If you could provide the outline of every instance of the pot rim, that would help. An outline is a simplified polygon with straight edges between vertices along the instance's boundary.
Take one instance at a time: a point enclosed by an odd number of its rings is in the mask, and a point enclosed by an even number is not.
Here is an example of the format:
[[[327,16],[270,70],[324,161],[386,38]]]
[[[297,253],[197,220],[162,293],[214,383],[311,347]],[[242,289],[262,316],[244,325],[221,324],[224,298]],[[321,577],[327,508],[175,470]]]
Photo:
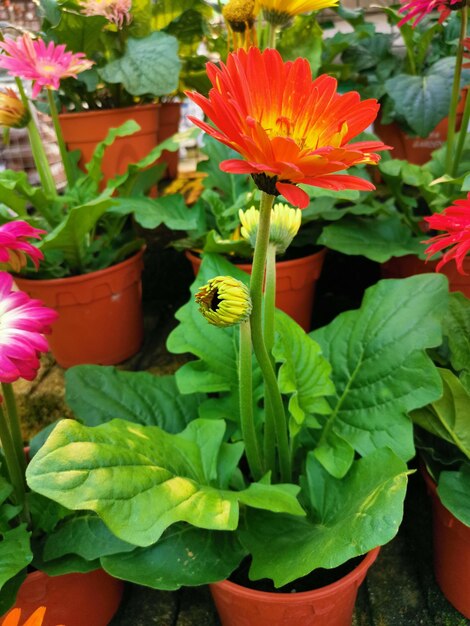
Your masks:
[[[105,109],[94,109],[82,111],[69,112],[59,113],[59,119],[68,119],[92,115],[99,117],[103,116],[107,116],[111,113],[124,113],[142,110],[143,111],[152,110],[158,111],[159,107],[159,103],[151,103],[147,104],[138,104],[125,107],[117,107]]]
[[[38,279],[22,277],[22,275],[14,276],[14,280],[17,284],[21,283],[25,286],[32,286],[35,284],[40,284],[46,287],[49,286],[55,286],[77,284],[91,279],[100,278],[133,264],[141,259],[147,247],[143,246],[142,248],[125,260],[103,269],[90,272],[78,275],[52,279]]]
[[[321,261],[326,254],[328,248],[324,247],[319,250],[319,251],[305,256],[290,260],[284,260],[276,261],[276,264],[286,268],[295,267],[309,261],[317,260]],[[184,251],[186,256],[190,261],[202,262],[202,258],[200,254],[192,250],[188,249]],[[252,263],[235,263],[234,265],[240,269],[244,270],[244,269],[252,267]]]
[[[279,604],[299,602],[315,597],[318,599],[329,596],[341,591],[347,585],[357,579],[363,579],[371,565],[375,562],[380,551],[381,546],[377,546],[366,554],[360,563],[350,572],[335,582],[313,590],[295,593],[279,593],[260,591],[241,586],[228,580],[217,582],[210,585],[221,588],[224,591],[231,591],[244,598],[257,599]]]

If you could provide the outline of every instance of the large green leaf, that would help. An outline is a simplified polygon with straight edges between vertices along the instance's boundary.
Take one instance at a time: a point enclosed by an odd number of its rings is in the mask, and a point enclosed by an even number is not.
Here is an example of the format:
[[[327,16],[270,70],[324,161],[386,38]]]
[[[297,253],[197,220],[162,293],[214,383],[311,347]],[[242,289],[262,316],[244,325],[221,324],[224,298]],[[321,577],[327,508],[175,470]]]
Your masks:
[[[449,306],[449,310],[443,321],[443,332],[447,339],[450,352],[450,356],[452,367],[459,373],[463,380],[464,384],[469,383],[466,387],[470,388],[470,300],[461,293],[450,293]]]
[[[100,518],[91,514],[82,514],[65,520],[56,531],[49,534],[44,544],[43,557],[45,561],[57,559],[66,555],[75,554],[88,561],[93,561],[101,557],[121,553],[129,552],[135,549],[135,546],[119,539],[112,534]]]
[[[131,553],[108,556],[101,559],[102,567],[111,575],[137,584],[164,590],[175,590],[183,586],[202,585],[226,579],[239,564],[246,553],[234,533],[196,529],[180,523],[165,532],[158,543],[147,548],[138,548]]]
[[[97,186],[100,181],[103,177],[101,166],[103,158],[107,148],[113,144],[117,138],[129,136],[134,134],[141,129],[138,123],[131,119],[132,120],[128,120],[118,127],[110,129],[104,139],[97,144],[94,150],[90,161],[85,165],[88,173],[88,177],[95,182]]]
[[[87,236],[104,214],[113,204],[114,200],[108,197],[108,193],[104,193],[94,200],[73,208],[69,212],[67,216],[56,228],[46,235],[38,246],[44,251],[58,250],[62,252],[65,260],[69,263],[72,269],[80,272],[82,263],[84,244]]]
[[[396,533],[402,518],[407,479],[407,466],[391,450],[381,449],[355,462],[346,477],[340,480],[335,479],[324,470],[311,453],[308,457],[303,493],[312,511],[308,518],[297,518],[287,515],[273,515],[263,511],[247,511],[246,521],[240,532],[241,542],[253,556],[250,579],[272,578],[277,588],[309,573],[317,568],[334,568],[347,561],[391,540]]]
[[[437,491],[443,505],[458,519],[465,525],[470,527],[470,465],[465,465],[461,471],[455,472],[449,471],[441,472]]]
[[[72,367],[66,373],[66,400],[78,418],[89,426],[95,426],[117,418],[143,425],[151,425],[158,426],[170,433],[180,432],[191,421],[197,417],[198,407],[204,396],[199,394],[180,395],[173,375],[158,377],[146,372],[127,372],[111,367],[88,365]]]
[[[450,370],[438,368],[443,384],[443,395],[431,404],[412,413],[413,421],[426,430],[456,446],[470,459],[470,394],[455,375]]]
[[[360,255],[377,262],[385,262],[391,258],[418,253],[423,246],[418,239],[414,237],[409,227],[405,225],[397,215],[381,219],[370,219],[358,217],[347,217],[338,222],[329,225],[324,228],[317,242],[329,248],[350,255]]]
[[[178,57],[178,42],[176,38],[163,32],[154,32],[144,38],[139,39],[129,38],[125,54],[120,58],[109,63],[99,71],[104,81],[111,83],[121,83],[128,92],[134,96],[145,95],[160,96],[169,94],[177,89],[181,63]]]
[[[291,26],[281,30],[278,46],[278,48],[284,60],[294,60],[298,57],[306,58],[309,62],[313,76],[317,74],[321,64],[322,46],[322,29],[319,25],[314,14],[309,15],[298,15]]]
[[[362,456],[387,445],[405,460],[411,458],[414,452],[411,422],[408,412],[434,401],[441,395],[442,387],[438,372],[424,351],[441,343],[441,318],[447,306],[447,285],[445,276],[424,274],[401,280],[383,280],[367,290],[360,309],[341,314],[327,326],[310,334],[322,347],[324,356],[332,365],[336,396],[329,401],[334,412],[327,419],[320,441],[320,446],[334,448],[334,443],[326,441],[331,432],[350,443]],[[340,473],[334,463],[327,468],[338,476],[345,472],[343,466]]]
[[[30,544],[30,533],[27,529],[26,524],[21,524],[12,529],[8,523],[11,519],[13,513],[17,512],[11,506],[8,499],[12,491],[12,487],[4,478],[0,476],[0,535],[1,539],[0,544],[0,591],[13,578],[23,570],[25,570],[32,560],[32,554]],[[10,602],[7,598],[1,597],[2,602]]]
[[[278,374],[279,386],[281,393],[290,395],[288,407],[292,419],[291,428],[292,433],[296,433],[309,415],[312,419],[315,414],[329,414],[332,410],[324,396],[334,395],[335,389],[330,377],[331,373],[331,366],[322,356],[320,346],[310,337],[288,316],[278,311],[276,317],[276,339],[273,354],[277,362],[282,363]]]
[[[193,230],[197,228],[198,224],[198,215],[196,211],[186,205],[184,197],[179,194],[173,194],[154,199],[145,197],[117,198],[115,206],[109,212],[113,214],[126,215],[132,214],[136,222],[146,229],[153,229],[162,224],[173,230]]]
[[[427,74],[417,76],[404,74],[400,74],[386,81],[387,90],[394,102],[397,113],[404,118],[415,133],[422,137],[427,137],[435,127],[448,113],[452,89],[455,61],[454,56],[441,59],[428,70]],[[466,83],[464,77],[462,86]]]
[[[28,482],[31,488],[73,510],[91,510],[96,512],[116,536],[135,545],[146,546],[156,542],[168,526],[180,521],[185,521],[197,527],[212,530],[233,530],[238,526],[239,504],[302,515],[303,511],[296,498],[298,488],[292,485],[253,484],[243,491],[230,491],[218,481],[218,469],[223,464],[225,476],[233,475],[243,448],[237,444],[237,454],[231,454],[231,445],[223,443],[225,425],[224,421],[200,420],[192,421],[180,435],[169,434],[157,427],[136,425],[122,420],[114,420],[100,426],[88,428],[72,420],[65,420],[58,424],[49,438],[30,463],[27,472]]]

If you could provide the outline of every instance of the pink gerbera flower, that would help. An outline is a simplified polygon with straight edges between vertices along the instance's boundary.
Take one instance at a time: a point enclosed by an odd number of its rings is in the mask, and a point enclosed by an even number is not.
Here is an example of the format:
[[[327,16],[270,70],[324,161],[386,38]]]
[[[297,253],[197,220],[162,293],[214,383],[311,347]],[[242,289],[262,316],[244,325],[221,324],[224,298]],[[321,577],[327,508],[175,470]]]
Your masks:
[[[336,80],[326,75],[313,79],[309,62],[301,58],[285,62],[277,50],[267,49],[262,52],[252,46],[247,52],[242,48],[228,55],[227,64],[207,64],[207,73],[212,85],[208,98],[193,92],[187,94],[204,112],[214,126],[192,117],[188,118],[213,137],[239,153],[242,158],[223,161],[219,166],[224,172],[250,174],[259,188],[271,195],[281,194],[294,206],[305,208],[310,200],[307,193],[298,187],[298,183],[336,190],[347,189],[370,190],[375,188],[371,183],[361,178],[339,173],[358,163],[376,164],[380,158],[375,152],[387,148],[381,141],[353,141],[355,137],[366,129],[376,117],[379,107],[377,101],[372,99],[361,101],[358,92],[338,94]]]
[[[414,19],[412,26],[415,27],[423,18],[434,10],[438,10],[440,13],[439,22],[442,23],[449,15],[451,11],[462,7],[462,0],[402,0],[403,5],[399,10],[400,13],[405,13],[405,15],[398,24],[399,27],[408,22]]]
[[[470,192],[465,199],[456,200],[452,206],[446,208],[440,213],[425,218],[431,229],[437,230],[448,231],[423,242],[429,245],[425,252],[429,257],[447,248],[449,248],[437,265],[436,271],[439,271],[443,265],[453,259],[455,259],[458,271],[462,274],[466,274],[463,268],[463,262],[470,249]]]
[[[12,290],[13,284],[13,279],[7,272],[0,272],[0,383],[10,383],[22,378],[33,381],[40,365],[39,358],[40,352],[48,352],[48,343],[43,335],[50,332],[50,326],[57,318],[57,313],[53,310],[42,305],[40,301],[32,299],[24,292]]]
[[[32,94],[33,98],[37,97],[42,88],[58,89],[61,79],[71,77],[76,78],[78,73],[85,71],[93,65],[92,61],[86,59],[83,53],[74,54],[65,50],[65,45],[55,45],[52,41],[48,45],[41,39],[33,40],[27,33],[15,40],[8,38],[0,42],[0,46],[6,54],[0,55],[0,67],[6,69],[10,75],[34,81]]]
[[[114,24],[121,29],[125,21],[128,25],[132,19],[130,12],[132,7],[132,0],[79,0],[79,4],[81,5],[83,14],[89,16],[102,16]]]
[[[19,272],[27,263],[28,255],[37,269],[40,261],[44,258],[42,252],[27,240],[28,238],[39,239],[46,231],[35,228],[23,221],[13,221],[0,226],[0,263],[8,264],[11,269],[15,272]]]

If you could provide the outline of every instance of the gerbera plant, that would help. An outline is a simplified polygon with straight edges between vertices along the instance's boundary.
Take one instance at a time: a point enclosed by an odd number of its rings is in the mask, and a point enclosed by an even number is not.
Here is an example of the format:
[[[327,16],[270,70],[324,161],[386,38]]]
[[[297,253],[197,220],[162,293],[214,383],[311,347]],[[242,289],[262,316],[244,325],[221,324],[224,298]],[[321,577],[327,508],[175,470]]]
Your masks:
[[[131,164],[127,172],[108,182],[103,190],[101,164],[106,149],[117,137],[131,135],[140,128],[133,120],[116,129],[112,129],[104,140],[98,144],[85,172],[80,170],[67,151],[61,130],[54,96],[65,78],[73,80],[94,65],[80,53],[72,53],[63,46],[34,39],[27,33],[15,38],[7,38],[0,43],[0,66],[15,78],[18,94],[12,90],[0,95],[0,122],[5,128],[26,126],[41,186],[37,189],[28,184],[25,172],[0,171],[0,200],[10,208],[10,217],[28,221],[33,232],[45,231],[48,235],[39,243],[44,256],[40,277],[57,277],[88,272],[110,266],[129,256],[142,246],[142,241],[136,234],[127,217],[130,213],[137,216],[139,203],[136,196],[145,204],[142,217],[148,227],[166,221],[165,209],[144,196],[159,178],[164,168],[155,166],[164,149],[178,150],[178,141],[171,139],[156,147],[140,162]],[[67,179],[67,186],[58,193],[32,110],[37,100],[45,91]],[[31,99],[27,95],[29,85],[32,89]],[[155,165],[150,172],[146,169]]]
[[[440,395],[440,381],[424,349],[440,342],[440,316],[445,307],[447,290],[443,276],[428,275],[380,283],[367,292],[361,309],[346,313],[309,337],[292,319],[274,309],[275,275],[271,258],[291,242],[299,224],[299,209],[272,204],[279,192],[303,206],[305,194],[296,184],[355,187],[366,183],[338,172],[357,162],[376,163],[382,144],[352,141],[377,112],[376,102],[361,102],[356,94],[336,95],[334,82],[324,76],[313,82],[303,60],[285,64],[276,51],[251,49],[230,54],[226,65],[207,67],[213,86],[208,99],[192,94],[215,126],[201,125],[218,140],[235,148],[242,158],[221,165],[224,169],[251,173],[261,192],[260,207],[241,213],[243,236],[255,246],[251,278],[216,255],[206,255],[192,290],[193,298],[176,314],[180,324],[169,337],[168,348],[175,353],[192,353],[195,357],[170,378],[82,365],[67,372],[67,395],[79,420],[64,420],[57,425],[28,468],[29,487],[70,509],[84,512],[125,544],[129,552],[102,554],[99,562],[113,575],[164,590],[217,581],[229,576],[246,558],[251,581],[270,577],[279,588],[320,568],[333,568],[391,539],[400,523],[407,473],[406,460],[413,455],[412,428],[407,412]],[[85,523],[73,525],[74,537],[86,532]],[[66,519],[56,532],[72,531]],[[108,398],[127,398],[122,406]],[[404,323],[410,316],[420,324]]]

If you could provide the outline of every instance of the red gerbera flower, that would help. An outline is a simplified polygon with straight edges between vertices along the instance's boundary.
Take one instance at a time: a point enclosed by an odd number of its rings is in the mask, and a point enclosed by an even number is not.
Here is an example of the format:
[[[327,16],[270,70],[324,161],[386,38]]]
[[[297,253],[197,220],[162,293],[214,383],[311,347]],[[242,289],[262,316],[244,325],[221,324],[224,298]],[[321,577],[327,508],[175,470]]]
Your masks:
[[[187,93],[200,107],[217,128],[194,118],[189,118],[210,135],[238,152],[244,158],[224,161],[219,165],[224,172],[251,174],[259,188],[272,195],[282,194],[291,204],[305,209],[309,201],[308,195],[295,184],[302,183],[335,190],[346,189],[372,190],[375,186],[361,178],[337,173],[359,163],[377,163],[380,157],[372,151],[388,148],[383,143],[375,141],[348,143],[357,135],[366,129],[376,117],[379,107],[377,100],[360,101],[359,93],[353,92],[342,95],[337,93],[337,80],[324,74],[313,81],[307,59],[284,62],[276,50],[268,49],[263,52],[251,47],[248,52],[242,49],[228,55],[227,64],[220,63],[220,68],[210,62],[207,66],[207,74],[213,85],[208,98],[196,93]]]
[[[470,192],[465,199],[456,200],[452,206],[446,208],[440,213],[425,218],[432,229],[447,231],[424,242],[429,245],[425,252],[429,257],[449,247],[436,267],[436,271],[439,271],[441,267],[452,259],[455,259],[458,271],[462,274],[467,274],[463,269],[463,262],[470,248]]]
[[[451,10],[461,8],[462,4],[462,0],[402,0],[403,5],[399,10],[400,13],[405,13],[405,17],[402,18],[398,24],[399,27],[408,22],[414,19],[412,26],[415,27],[423,18],[434,10],[438,10],[440,13],[439,22],[442,23],[449,15]]]

